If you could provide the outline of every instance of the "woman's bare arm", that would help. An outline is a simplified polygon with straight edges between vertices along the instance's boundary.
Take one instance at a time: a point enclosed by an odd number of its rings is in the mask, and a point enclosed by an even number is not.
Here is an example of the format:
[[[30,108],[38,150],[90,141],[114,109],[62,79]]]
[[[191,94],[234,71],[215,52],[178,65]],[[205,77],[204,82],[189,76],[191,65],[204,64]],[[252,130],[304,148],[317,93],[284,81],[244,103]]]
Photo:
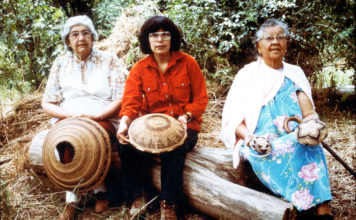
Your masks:
[[[52,117],[59,118],[59,119],[63,119],[68,118],[73,116],[67,112],[62,108],[56,104],[54,103],[42,101],[42,108],[46,114]]]
[[[300,91],[298,92],[297,93],[298,100],[303,116],[303,118],[305,118],[313,114],[317,114],[314,110],[314,108],[311,101],[305,93],[306,92]]]
[[[242,122],[241,124],[237,126],[235,130],[235,134],[236,134],[238,138],[240,138],[244,139],[245,143],[247,143],[252,139],[253,135],[253,134],[250,133],[247,128],[245,124],[245,122]]]
[[[89,115],[85,114],[79,115],[72,115],[67,112],[62,108],[56,104],[54,103],[42,101],[42,107],[45,113],[52,117],[62,119],[79,116],[84,117],[86,117],[96,121],[104,120],[110,118],[115,115],[117,115],[120,110],[121,106],[121,100],[114,100],[108,104],[103,108],[99,114],[95,115]]]

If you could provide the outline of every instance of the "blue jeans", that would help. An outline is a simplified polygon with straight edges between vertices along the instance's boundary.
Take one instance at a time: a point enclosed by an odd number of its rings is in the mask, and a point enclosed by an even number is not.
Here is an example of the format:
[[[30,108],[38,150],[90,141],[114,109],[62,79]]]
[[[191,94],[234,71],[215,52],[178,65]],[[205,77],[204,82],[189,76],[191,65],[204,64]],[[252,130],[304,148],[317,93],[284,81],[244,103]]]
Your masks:
[[[189,129],[187,131],[188,136],[183,145],[170,152],[160,154],[161,168],[161,199],[174,202],[178,202],[182,199],[183,189],[183,172],[186,154],[193,149],[197,142],[198,136],[198,131]],[[130,145],[126,145],[118,144],[118,150],[121,162],[122,173],[121,174],[124,200],[131,201],[137,197],[142,195],[143,190],[147,181],[151,182],[149,170],[151,166],[150,164],[151,158],[155,155],[148,153],[139,151]]]

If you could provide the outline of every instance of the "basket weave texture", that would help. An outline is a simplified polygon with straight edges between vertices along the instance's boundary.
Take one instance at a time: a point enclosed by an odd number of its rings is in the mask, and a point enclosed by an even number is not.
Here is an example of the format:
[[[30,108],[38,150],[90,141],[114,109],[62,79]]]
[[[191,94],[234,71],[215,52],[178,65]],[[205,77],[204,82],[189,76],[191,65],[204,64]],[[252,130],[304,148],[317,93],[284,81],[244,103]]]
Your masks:
[[[97,122],[87,118],[70,118],[61,121],[51,128],[44,141],[42,156],[43,163],[48,177],[57,185],[67,190],[75,190],[81,192],[89,191],[99,186],[104,179],[109,169],[111,161],[111,144],[109,136],[106,130],[100,126]],[[71,162],[62,164],[56,156],[57,146],[64,143],[70,144],[74,149],[74,156]]]
[[[137,149],[141,151],[157,154],[171,151],[175,149],[183,144],[187,136],[187,134],[181,123],[172,117],[168,115],[159,113],[153,113],[138,118],[134,120],[131,124],[128,132],[131,144]]]
[[[298,142],[299,142],[306,145],[314,146],[318,144],[326,138],[328,134],[326,124],[321,121],[316,119],[313,119],[308,121],[300,123],[296,130],[297,134],[297,138]]]

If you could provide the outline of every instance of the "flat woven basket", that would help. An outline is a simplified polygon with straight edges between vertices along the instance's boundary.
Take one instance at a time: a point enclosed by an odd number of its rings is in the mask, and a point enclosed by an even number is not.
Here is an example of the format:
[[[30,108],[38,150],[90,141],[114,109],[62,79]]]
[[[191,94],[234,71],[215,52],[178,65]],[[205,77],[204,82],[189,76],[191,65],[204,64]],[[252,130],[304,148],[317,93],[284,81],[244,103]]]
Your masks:
[[[71,118],[61,121],[51,128],[44,141],[42,156],[43,163],[48,177],[57,185],[67,190],[83,192],[91,190],[99,186],[104,179],[110,166],[111,160],[111,143],[107,131],[94,121],[87,118]],[[67,163],[61,163],[56,155],[58,146],[63,143],[70,144],[74,149],[74,156],[71,162]]]
[[[138,118],[133,121],[130,126],[128,132],[131,144],[137,149],[141,151],[157,154],[171,151],[183,144],[187,136],[187,134],[181,123],[172,117],[165,114],[157,113],[153,113]]]

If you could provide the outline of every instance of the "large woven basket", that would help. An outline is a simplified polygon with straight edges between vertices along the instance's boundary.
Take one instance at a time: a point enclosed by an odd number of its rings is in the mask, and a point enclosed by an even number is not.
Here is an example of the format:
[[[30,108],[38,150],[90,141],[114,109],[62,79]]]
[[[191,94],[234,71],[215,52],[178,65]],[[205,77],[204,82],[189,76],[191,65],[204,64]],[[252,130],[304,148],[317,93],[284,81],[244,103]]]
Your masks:
[[[110,166],[111,160],[111,143],[107,131],[94,121],[87,118],[69,118],[60,122],[51,128],[44,141],[42,156],[43,163],[48,177],[57,185],[67,190],[74,190],[82,192],[91,190],[99,186],[104,179]],[[67,163],[60,163],[57,153],[57,147],[63,143],[72,146],[74,150],[74,156],[71,162]]]
[[[157,154],[171,151],[183,144],[187,136],[187,134],[181,123],[172,117],[165,114],[157,113],[153,113],[138,118],[134,120],[131,124],[128,132],[131,144],[137,149],[141,151],[153,153]]]

